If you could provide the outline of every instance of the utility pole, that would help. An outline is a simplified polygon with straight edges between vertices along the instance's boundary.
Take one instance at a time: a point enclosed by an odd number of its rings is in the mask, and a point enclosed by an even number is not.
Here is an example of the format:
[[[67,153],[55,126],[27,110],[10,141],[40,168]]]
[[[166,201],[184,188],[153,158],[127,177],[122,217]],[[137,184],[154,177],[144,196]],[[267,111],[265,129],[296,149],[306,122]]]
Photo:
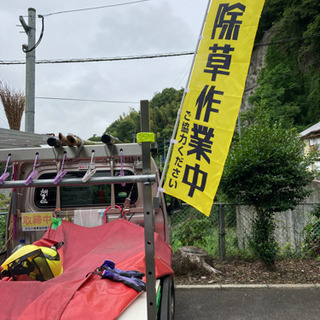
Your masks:
[[[35,105],[35,46],[36,24],[36,10],[33,8],[28,8],[28,25],[22,16],[19,17],[19,20],[25,31],[28,37],[28,44],[23,44],[22,49],[26,54],[26,99],[25,122],[25,131],[28,132],[34,133]]]

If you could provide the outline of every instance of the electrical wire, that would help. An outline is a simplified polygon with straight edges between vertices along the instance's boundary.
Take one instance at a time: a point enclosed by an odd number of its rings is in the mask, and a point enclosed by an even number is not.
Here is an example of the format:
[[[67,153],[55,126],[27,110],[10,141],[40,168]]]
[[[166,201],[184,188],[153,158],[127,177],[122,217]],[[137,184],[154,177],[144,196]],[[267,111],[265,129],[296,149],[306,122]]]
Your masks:
[[[97,10],[107,8],[120,6],[134,4],[142,2],[150,1],[152,0],[137,0],[139,1],[135,1],[122,3],[112,5],[108,5],[102,6],[85,8],[77,9],[73,9],[69,10],[61,11],[45,14],[42,16],[46,17],[54,15],[69,13],[85,11],[93,10]]]
[[[40,43],[43,37],[44,31],[44,16],[42,15],[38,15],[38,17],[42,19],[42,28],[41,33],[38,40],[32,48],[28,49],[23,45],[22,48],[23,52],[27,53],[32,51],[36,49]]]
[[[320,34],[312,34],[314,35],[306,36],[294,37],[285,39],[273,40],[271,42],[265,43],[258,43],[254,45],[254,47],[263,46],[267,46],[271,45],[284,43],[296,41],[303,40],[307,39],[320,37]]]
[[[102,6],[85,8],[79,9],[68,10],[56,12],[51,13],[42,15],[38,15],[38,17],[42,19],[42,28],[40,36],[38,40],[35,45],[31,48],[29,49],[25,46],[22,47],[23,51],[26,53],[30,52],[36,49],[40,43],[43,37],[44,31],[44,17],[46,17],[54,15],[67,13],[78,12],[82,11],[95,10],[113,7],[127,5],[134,4],[142,2],[151,1],[149,0],[139,0],[135,1],[123,3],[111,5]]]
[[[139,104],[139,102],[135,101],[121,101],[103,100],[96,100],[88,99],[72,98],[54,97],[48,97],[38,96],[40,97],[35,97],[35,99],[54,100],[71,101],[88,102],[107,103],[114,103],[133,104]]]
[[[46,60],[38,60],[34,63],[39,64],[56,64],[61,63],[59,64],[68,63],[76,63],[99,62],[107,62],[116,61],[137,60],[146,59],[161,58],[174,57],[188,55],[192,55],[195,53],[190,51],[188,52],[173,53],[155,54],[145,55],[141,56],[111,57],[94,58],[76,59],[68,59]],[[0,65],[17,65],[24,64],[27,62],[23,61],[15,60],[10,61],[0,60]]]
[[[190,66],[192,63],[192,61],[188,61],[185,66],[184,71],[182,76],[180,76],[180,79],[177,85],[174,86],[174,88],[178,90],[181,89],[181,84],[183,81],[187,81],[185,79],[187,78],[189,70],[190,70]],[[178,80],[174,81],[177,82],[177,81]]]
[[[39,64],[50,64],[76,63],[99,62],[109,62],[116,61],[137,60],[159,58],[164,58],[182,56],[189,55],[193,55],[195,51],[185,51],[187,52],[170,53],[158,54],[154,54],[138,56],[128,56],[93,58],[66,59],[48,60],[38,60],[34,63]],[[313,34],[313,35],[302,37],[297,37],[285,39],[281,39],[277,41],[272,41],[268,43],[258,43],[254,45],[254,47],[261,46],[267,46],[281,43],[285,43],[293,41],[297,41],[306,39],[320,37],[320,34]],[[21,65],[26,63],[25,61],[17,60],[0,60],[0,65]],[[149,0],[143,0],[146,1],[151,1]]]

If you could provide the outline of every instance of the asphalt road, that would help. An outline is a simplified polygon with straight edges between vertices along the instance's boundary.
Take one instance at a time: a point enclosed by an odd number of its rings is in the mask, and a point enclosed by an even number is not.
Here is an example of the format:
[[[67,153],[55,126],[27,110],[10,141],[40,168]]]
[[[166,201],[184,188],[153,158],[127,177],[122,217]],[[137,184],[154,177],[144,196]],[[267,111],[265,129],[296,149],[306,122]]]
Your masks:
[[[308,288],[295,287],[285,288],[232,288],[224,289],[200,288],[187,289],[181,288],[176,288],[176,297],[175,320],[250,320],[320,320],[320,288],[316,287]]]

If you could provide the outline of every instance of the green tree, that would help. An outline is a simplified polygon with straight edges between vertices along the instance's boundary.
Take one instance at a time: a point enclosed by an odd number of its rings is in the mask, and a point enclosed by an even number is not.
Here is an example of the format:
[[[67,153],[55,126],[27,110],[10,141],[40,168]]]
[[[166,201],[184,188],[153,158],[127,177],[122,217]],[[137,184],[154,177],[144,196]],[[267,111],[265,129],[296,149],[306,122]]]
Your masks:
[[[151,131],[155,133],[156,139],[161,149],[159,152],[163,152],[163,139],[169,140],[172,134],[177,115],[178,109],[179,109],[183,93],[183,89],[179,90],[172,88],[166,88],[160,93],[156,93],[150,101],[150,125]],[[124,114],[121,116],[106,129],[106,132],[116,137],[123,142],[132,142],[134,137],[140,130],[140,112],[133,109],[131,109],[128,115]]]
[[[299,123],[303,103],[305,95],[304,86],[301,86],[301,83],[304,83],[304,78],[298,70],[297,64],[293,61],[289,59],[283,59],[283,57],[281,62],[280,55],[278,61],[278,62],[267,70],[263,70],[260,74],[259,81],[260,86],[256,91],[254,95],[249,98],[249,102],[255,105],[259,105],[268,100],[266,107],[269,115],[273,121],[281,121],[289,127],[295,124]],[[277,56],[272,49],[273,57]],[[254,108],[248,112],[255,112]]]
[[[275,265],[275,259],[277,252],[277,246],[274,236],[275,225],[274,220],[274,213],[292,209],[311,192],[306,187],[313,178],[313,173],[308,171],[307,167],[314,159],[313,155],[303,156],[303,144],[295,129],[282,127],[280,123],[271,121],[268,116],[262,108],[258,108],[256,118],[248,127],[244,129],[241,138],[234,141],[227,159],[220,187],[229,200],[234,203],[254,206],[258,217],[253,221],[251,238],[249,244],[253,251],[264,263],[266,267],[272,269]]]
[[[172,88],[165,88],[162,92],[155,95],[150,102],[150,110],[151,128],[153,132],[157,133],[157,136],[166,139],[170,139],[172,134],[178,110],[179,109],[183,93],[183,89],[179,90]]]
[[[121,141],[125,143],[129,143],[134,141],[136,134],[136,133],[140,132],[140,113],[134,109],[132,108],[131,107],[129,114],[124,114],[121,116],[107,128],[105,132],[106,132],[117,138]]]
[[[264,32],[265,32],[270,29],[273,25],[281,19],[285,8],[288,1],[286,0],[266,0],[264,6],[261,16],[258,29],[257,32],[256,38],[256,42],[259,42],[263,36]]]

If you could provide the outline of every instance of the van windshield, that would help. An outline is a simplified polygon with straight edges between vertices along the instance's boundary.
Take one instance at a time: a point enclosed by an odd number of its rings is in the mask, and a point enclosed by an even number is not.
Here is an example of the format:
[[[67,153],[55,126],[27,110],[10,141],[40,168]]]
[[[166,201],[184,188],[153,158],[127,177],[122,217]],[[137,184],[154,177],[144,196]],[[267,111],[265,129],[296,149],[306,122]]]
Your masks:
[[[111,204],[111,184],[101,184],[99,185],[71,186],[60,186],[60,205],[62,208],[73,207],[105,206]],[[38,208],[56,208],[57,187],[35,187],[34,202]],[[138,194],[137,185],[134,183],[126,183],[124,187],[120,184],[114,184],[115,194],[115,203],[119,205],[123,204],[126,198],[130,196],[131,200],[130,203],[132,204],[136,202],[138,198]],[[66,174],[64,178],[82,178],[86,171],[71,171]],[[43,174],[37,179],[55,179],[56,173],[52,172]],[[94,176],[95,177],[110,176],[110,171],[97,171]],[[132,171],[124,170],[125,175],[133,175]],[[119,171],[115,170],[115,176],[119,175]]]

